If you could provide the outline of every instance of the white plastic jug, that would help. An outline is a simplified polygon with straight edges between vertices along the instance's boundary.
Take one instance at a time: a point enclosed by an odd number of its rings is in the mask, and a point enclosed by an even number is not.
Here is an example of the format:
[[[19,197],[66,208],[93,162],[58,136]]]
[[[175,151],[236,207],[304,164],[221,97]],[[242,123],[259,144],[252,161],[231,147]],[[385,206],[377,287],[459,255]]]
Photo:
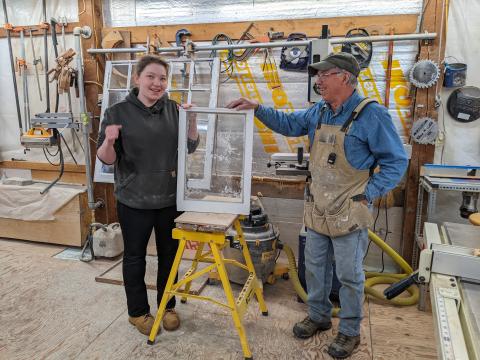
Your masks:
[[[94,255],[100,257],[115,257],[121,254],[124,250],[122,233],[119,223],[113,223],[102,227],[96,230],[93,234],[93,247]]]

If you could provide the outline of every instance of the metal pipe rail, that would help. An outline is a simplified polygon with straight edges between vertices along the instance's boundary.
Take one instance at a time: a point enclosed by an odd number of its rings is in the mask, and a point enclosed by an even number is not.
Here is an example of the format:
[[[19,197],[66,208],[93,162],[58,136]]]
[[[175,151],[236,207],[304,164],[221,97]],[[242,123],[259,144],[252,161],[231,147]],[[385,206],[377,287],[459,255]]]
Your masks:
[[[17,114],[18,124],[20,131],[20,135],[23,135],[22,119],[19,101],[18,90],[15,69],[15,63],[13,57],[12,43],[11,40],[10,29],[6,28],[7,39],[9,51],[9,56],[11,68],[12,81],[14,86],[14,91],[16,108]],[[5,23],[5,27],[9,23],[6,2],[6,0],[2,0]]]
[[[80,105],[80,115],[83,128],[84,153],[85,157],[85,163],[87,186],[88,205],[91,210],[95,209],[103,205],[102,201],[95,202],[93,192],[93,183],[91,169],[91,157],[90,140],[91,120],[89,114],[87,113],[84,89],[83,69],[82,56],[81,37],[85,37],[87,38],[91,36],[91,31],[89,27],[75,27],[73,31],[75,39],[75,45],[78,76],[78,82]]]
[[[290,41],[259,43],[248,43],[217,45],[196,45],[192,48],[194,52],[203,51],[228,50],[258,48],[275,48],[282,47],[305,46],[310,44],[311,40],[303,40],[299,41]],[[330,44],[338,44],[358,42],[369,42],[392,41],[423,40],[432,40],[437,37],[437,33],[426,33],[420,34],[386,35],[362,37],[341,38],[329,39]],[[107,49],[99,48],[92,48],[87,50],[88,54],[124,53],[138,53],[147,52],[147,47],[139,47],[137,48],[111,48]],[[155,48],[156,53],[167,52],[173,52],[184,51],[184,47],[180,46]]]

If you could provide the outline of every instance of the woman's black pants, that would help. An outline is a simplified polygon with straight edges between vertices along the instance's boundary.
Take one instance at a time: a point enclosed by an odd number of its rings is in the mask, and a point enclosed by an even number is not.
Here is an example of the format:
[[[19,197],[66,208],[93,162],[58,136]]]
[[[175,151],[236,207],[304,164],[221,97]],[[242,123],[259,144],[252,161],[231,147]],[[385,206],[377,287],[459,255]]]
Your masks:
[[[117,201],[117,210],[119,221],[122,231],[124,245],[123,266],[123,276],[127,300],[128,314],[133,317],[141,316],[150,312],[145,281],[146,261],[146,251],[149,239],[153,228],[155,232],[156,246],[158,257],[157,290],[157,308],[161,300],[178,247],[178,240],[172,239],[172,230],[175,226],[174,219],[180,215],[175,206],[159,209],[135,209],[127,206]],[[167,304],[167,309],[175,307],[175,296]]]

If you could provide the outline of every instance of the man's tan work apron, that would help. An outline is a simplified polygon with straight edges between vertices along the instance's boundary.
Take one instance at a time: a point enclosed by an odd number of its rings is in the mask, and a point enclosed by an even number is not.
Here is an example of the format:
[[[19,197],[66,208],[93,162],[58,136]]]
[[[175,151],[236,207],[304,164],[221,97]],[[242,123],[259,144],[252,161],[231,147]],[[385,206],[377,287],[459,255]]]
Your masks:
[[[352,120],[349,119],[347,128],[341,126],[327,125],[323,124],[316,130],[313,144],[310,154],[310,162],[309,167],[312,179],[309,185],[310,196],[307,195],[304,212],[304,222],[307,227],[319,233],[332,237],[342,236],[357,230],[369,227],[373,224],[373,218],[367,206],[360,202],[370,175],[370,169],[362,170],[356,169],[350,165],[345,155],[344,148],[345,136]]]

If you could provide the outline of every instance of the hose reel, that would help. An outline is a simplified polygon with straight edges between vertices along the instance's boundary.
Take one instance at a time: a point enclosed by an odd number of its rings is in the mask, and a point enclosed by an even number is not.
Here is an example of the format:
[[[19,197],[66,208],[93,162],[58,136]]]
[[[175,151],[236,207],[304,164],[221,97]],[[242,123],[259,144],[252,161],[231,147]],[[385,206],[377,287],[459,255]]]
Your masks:
[[[349,53],[353,55],[359,64],[361,69],[367,68],[369,65],[372,57],[373,51],[373,47],[371,42],[364,41],[362,42],[358,42],[346,43],[342,45],[341,51]],[[348,31],[345,37],[347,38],[358,37],[368,37],[369,33],[364,29],[360,28],[356,28]]]

